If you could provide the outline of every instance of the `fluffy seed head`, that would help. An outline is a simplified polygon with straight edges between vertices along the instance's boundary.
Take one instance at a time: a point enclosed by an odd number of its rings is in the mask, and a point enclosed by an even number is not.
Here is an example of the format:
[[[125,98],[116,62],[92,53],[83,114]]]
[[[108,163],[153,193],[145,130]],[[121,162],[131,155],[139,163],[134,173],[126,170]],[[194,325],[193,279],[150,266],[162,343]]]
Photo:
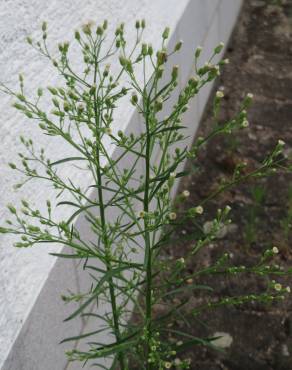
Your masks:
[[[186,198],[190,196],[190,192],[188,190],[184,190],[183,193],[182,193],[185,198]]]
[[[169,214],[169,218],[170,220],[174,220],[178,217],[177,216],[175,212],[170,212]]]
[[[195,207],[195,211],[197,214],[201,214],[205,211],[204,210],[202,206],[199,206]]]
[[[220,99],[224,97],[224,93],[223,92],[219,90],[219,91],[216,92],[216,96],[219,100]]]
[[[282,289],[282,285],[280,283],[276,283],[274,286],[274,289],[277,291],[281,291]]]

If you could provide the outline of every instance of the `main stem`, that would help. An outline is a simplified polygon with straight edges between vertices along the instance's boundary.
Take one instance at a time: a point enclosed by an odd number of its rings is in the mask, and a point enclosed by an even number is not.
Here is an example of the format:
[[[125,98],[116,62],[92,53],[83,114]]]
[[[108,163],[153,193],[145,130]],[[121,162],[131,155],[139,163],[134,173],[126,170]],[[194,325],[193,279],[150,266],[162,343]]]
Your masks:
[[[106,226],[105,213],[103,200],[102,185],[102,179],[101,174],[98,168],[97,173],[99,202],[100,206],[100,217],[103,236],[103,241],[105,249],[106,265],[107,272],[111,272],[112,269],[111,262],[111,250],[108,241]],[[117,342],[120,342],[121,338],[121,334],[119,326],[119,317],[117,307],[113,278],[111,273],[110,274],[109,283],[110,297],[112,312],[113,316],[114,330]],[[121,370],[126,370],[124,356],[121,351],[118,356],[119,361]],[[99,152],[97,149],[97,153],[98,165],[99,163]]]
[[[150,351],[151,340],[152,334],[152,327],[151,323],[152,319],[152,253],[150,239],[149,227],[148,223],[149,201],[149,193],[150,171],[150,160],[151,152],[150,143],[149,118],[149,103],[147,98],[146,121],[146,156],[145,161],[146,171],[145,180],[144,203],[144,210],[145,214],[144,223],[144,239],[145,243],[146,283],[146,316],[145,321],[146,331],[146,369],[151,370],[153,365],[148,362],[148,358]]]
[[[102,240],[105,248],[106,266],[107,271],[109,272],[112,270],[111,261],[111,249],[109,243],[107,232],[106,220],[105,215],[105,210],[103,198],[102,181],[102,177],[100,169],[100,155],[99,144],[100,140],[99,119],[99,112],[97,104],[97,97],[95,91],[94,96],[94,110],[95,114],[96,136],[96,170],[98,190],[100,217],[102,232]],[[114,329],[116,340],[116,342],[120,342],[121,338],[121,334],[119,324],[119,317],[116,300],[113,278],[111,272],[109,275],[109,283],[110,299],[113,318]],[[118,357],[119,362],[121,370],[126,370],[125,360],[123,352],[119,352]],[[97,69],[97,65],[95,65],[94,84],[96,84]]]

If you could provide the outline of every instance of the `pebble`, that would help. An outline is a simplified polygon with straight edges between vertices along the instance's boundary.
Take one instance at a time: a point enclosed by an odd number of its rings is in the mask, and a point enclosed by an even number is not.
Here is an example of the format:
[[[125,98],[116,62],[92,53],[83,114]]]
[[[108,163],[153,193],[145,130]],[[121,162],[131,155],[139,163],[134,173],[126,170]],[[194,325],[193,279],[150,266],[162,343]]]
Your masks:
[[[212,344],[218,347],[223,349],[228,348],[230,347],[233,341],[233,340],[232,336],[228,333],[222,332],[215,332],[213,335],[213,337],[221,337],[212,341]]]
[[[286,357],[289,357],[290,355],[290,353],[287,345],[285,344],[283,344],[282,347],[282,355]]]

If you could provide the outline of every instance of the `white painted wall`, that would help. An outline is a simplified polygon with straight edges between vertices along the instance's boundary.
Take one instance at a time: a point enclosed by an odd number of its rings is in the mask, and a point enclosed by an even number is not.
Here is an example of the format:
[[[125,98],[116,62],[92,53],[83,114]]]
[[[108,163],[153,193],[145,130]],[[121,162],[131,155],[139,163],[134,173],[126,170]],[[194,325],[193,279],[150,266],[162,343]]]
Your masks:
[[[44,19],[49,23],[49,36],[52,45],[64,40],[71,40],[75,28],[90,20],[99,23],[106,17],[114,28],[119,21],[124,21],[129,29],[136,18],[145,18],[148,26],[144,37],[155,47],[159,47],[159,36],[166,25],[172,28],[172,36],[169,43],[170,48],[180,39],[184,39],[184,48],[173,64],[180,64],[183,70],[180,82],[182,87],[192,72],[192,61],[194,48],[200,44],[204,46],[202,60],[207,59],[215,45],[222,41],[228,40],[241,4],[241,0],[122,0],[83,0],[50,0],[0,0],[0,80],[16,88],[18,72],[23,72],[30,92],[41,86],[55,85],[57,78],[44,60],[28,47],[24,40],[27,34],[38,37],[40,24]],[[39,248],[28,250],[17,250],[12,247],[14,237],[0,236],[0,368],[7,370],[39,370],[80,369],[80,364],[67,364],[64,354],[64,346],[58,346],[58,342],[63,338],[75,334],[91,324],[76,321],[74,325],[61,323],[69,312],[59,297],[68,289],[77,290],[79,285],[87,286],[87,278],[80,278],[78,268],[71,262],[55,259],[47,255],[50,248]],[[60,158],[65,154],[69,156],[68,148],[60,145],[57,140],[50,140],[28,121],[15,112],[8,97],[0,95],[0,123],[1,133],[0,162],[0,223],[8,216],[4,206],[11,201],[17,205],[23,197],[28,198],[40,208],[47,198],[53,197],[54,192],[45,185],[40,183],[30,184],[17,192],[11,189],[18,179],[5,163],[15,160],[21,148],[18,138],[20,134],[33,138],[38,145],[45,146],[48,154],[52,158]],[[189,126],[191,135],[195,132],[211,88],[204,89],[185,117],[185,123]],[[131,106],[124,106],[118,111],[119,121],[123,123],[123,129],[137,130],[139,121]],[[82,184],[89,184],[90,178],[76,172],[73,176]],[[66,209],[62,208],[60,218],[66,217]],[[81,218],[78,222],[80,229],[85,228]],[[128,32],[129,39],[134,39],[134,33]]]

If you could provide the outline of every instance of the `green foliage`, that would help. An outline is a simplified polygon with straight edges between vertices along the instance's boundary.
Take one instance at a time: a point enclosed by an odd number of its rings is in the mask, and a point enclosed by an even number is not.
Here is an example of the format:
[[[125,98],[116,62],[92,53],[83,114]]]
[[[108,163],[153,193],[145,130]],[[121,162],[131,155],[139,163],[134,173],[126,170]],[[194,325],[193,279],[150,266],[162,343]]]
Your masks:
[[[175,304],[174,297],[184,292],[203,290],[209,298],[212,290],[209,286],[196,284],[196,277],[214,274],[225,276],[253,273],[263,277],[282,275],[291,271],[284,272],[279,266],[270,264],[270,260],[277,251],[276,247],[266,251],[254,267],[234,266],[228,254],[224,254],[214,265],[202,268],[190,273],[186,268],[187,259],[201,251],[229,222],[230,207],[219,210],[208,231],[200,231],[190,251],[182,251],[182,256],[176,260],[159,258],[171,239],[174,232],[190,219],[199,224],[205,203],[227,189],[245,180],[266,176],[283,167],[281,154],[284,144],[280,141],[258,168],[249,173],[243,172],[244,163],[238,165],[232,177],[200,203],[178,215],[177,202],[184,202],[191,193],[186,189],[172,202],[172,190],[177,180],[187,174],[181,167],[187,158],[196,163],[198,152],[207,141],[220,134],[229,134],[248,126],[247,109],[252,100],[252,95],[247,93],[238,112],[227,122],[219,123],[216,118],[220,109],[222,93],[217,93],[214,103],[214,126],[205,138],[199,137],[191,147],[186,146],[186,135],[182,120],[190,102],[205,85],[216,79],[227,60],[214,61],[224,46],[219,44],[206,64],[199,66],[199,58],[202,50],[199,46],[194,53],[195,72],[183,89],[178,88],[179,67],[174,65],[171,69],[172,55],[181,49],[182,41],[178,42],[173,51],[167,53],[166,44],[170,32],[168,28],[163,32],[161,48],[156,51],[142,39],[146,21],[136,21],[136,41],[130,46],[126,40],[124,23],[118,26],[111,40],[107,33],[107,21],[95,28],[89,23],[75,33],[75,42],[72,46],[67,42],[58,44],[59,57],[54,58],[47,46],[47,24],[42,25],[42,41],[27,40],[29,44],[52,63],[60,77],[60,85],[38,89],[34,98],[26,97],[24,76],[19,77],[19,91],[15,92],[2,84],[0,89],[15,98],[14,107],[40,128],[52,140],[61,140],[75,151],[74,155],[53,161],[46,157],[45,148],[37,148],[31,139],[20,138],[25,150],[19,154],[19,163],[9,163],[10,168],[22,175],[24,179],[15,187],[20,187],[32,180],[43,181],[53,186],[56,192],[55,199],[44,200],[47,209],[44,213],[32,206],[29,200],[23,200],[20,208],[8,205],[11,217],[0,231],[20,236],[15,247],[26,248],[45,243],[53,243],[66,246],[68,252],[53,254],[63,258],[81,259],[84,271],[92,277],[92,284],[85,293],[73,293],[62,297],[66,303],[77,302],[79,306],[66,320],[72,320],[78,316],[96,318],[97,330],[68,338],[64,342],[86,339],[88,349],[67,351],[68,358],[104,368],[98,361],[109,357],[121,370],[129,369],[130,361],[137,363],[141,369],[189,368],[189,363],[181,353],[197,344],[212,346],[213,338],[200,338],[171,329],[170,325],[180,313],[187,300]],[[268,283],[266,292],[237,297],[224,297],[218,303],[208,299],[207,303],[195,309],[192,314],[197,316],[201,310],[211,309],[223,305],[235,305],[250,301],[268,302],[284,298],[289,289],[284,288],[277,282]],[[140,134],[126,133],[119,130],[119,117],[115,114],[117,107],[131,103],[138,113],[142,124]],[[63,165],[76,167],[91,175],[91,185],[84,187],[73,177],[64,176]],[[82,72],[78,73],[69,57],[70,47],[79,47],[84,63]],[[76,227],[75,220],[82,215],[93,237],[84,238]],[[57,206],[72,210],[70,216],[60,221],[55,213]],[[166,104],[172,96],[178,96],[167,117],[161,118]],[[154,308],[160,304],[167,308],[167,313],[156,317]],[[103,305],[107,302],[107,312],[101,316],[95,302]],[[129,311],[133,305],[139,319],[129,321]],[[51,110],[41,108],[43,99],[51,100]],[[111,60],[118,61],[120,68],[114,72],[109,64]],[[169,332],[177,340],[169,343],[165,338]],[[115,150],[113,157],[108,153],[113,146]],[[261,197],[257,190],[255,196],[258,201]],[[102,340],[110,336],[111,343]]]

